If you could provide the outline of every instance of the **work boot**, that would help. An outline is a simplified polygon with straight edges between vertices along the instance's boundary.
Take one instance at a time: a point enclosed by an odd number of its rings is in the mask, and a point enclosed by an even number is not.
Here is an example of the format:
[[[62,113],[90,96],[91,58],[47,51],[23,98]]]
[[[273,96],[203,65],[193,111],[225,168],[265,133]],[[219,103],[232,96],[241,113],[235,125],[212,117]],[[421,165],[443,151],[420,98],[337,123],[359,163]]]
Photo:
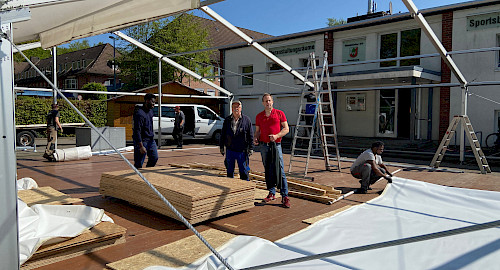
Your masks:
[[[290,208],[290,201],[288,196],[283,196],[282,199],[282,206],[285,208]]]
[[[271,201],[273,201],[277,198],[275,198],[275,194],[269,193],[267,197],[263,199],[263,203],[267,203]]]
[[[367,194],[367,189],[363,188],[359,188],[353,193],[358,194]]]

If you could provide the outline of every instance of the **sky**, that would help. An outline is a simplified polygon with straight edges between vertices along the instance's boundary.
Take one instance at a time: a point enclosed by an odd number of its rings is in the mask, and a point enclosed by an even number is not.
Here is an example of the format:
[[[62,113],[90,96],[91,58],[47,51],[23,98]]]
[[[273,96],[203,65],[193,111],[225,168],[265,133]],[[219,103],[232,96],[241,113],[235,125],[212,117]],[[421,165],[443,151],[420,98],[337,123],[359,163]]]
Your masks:
[[[368,9],[368,0],[267,0],[227,0],[208,6],[213,10],[235,26],[263,33],[276,36],[295,33],[327,27],[328,18],[345,19],[359,15],[366,14]],[[422,9],[448,5],[467,1],[451,0],[413,0],[418,9]],[[112,44],[112,40],[109,38],[110,34],[106,34],[88,38],[90,46],[101,42]],[[408,12],[402,1],[398,0],[392,0],[393,13],[403,13]],[[375,0],[376,4],[376,11],[388,11],[390,0]],[[194,10],[193,14],[201,17],[208,18],[208,15],[199,10]]]

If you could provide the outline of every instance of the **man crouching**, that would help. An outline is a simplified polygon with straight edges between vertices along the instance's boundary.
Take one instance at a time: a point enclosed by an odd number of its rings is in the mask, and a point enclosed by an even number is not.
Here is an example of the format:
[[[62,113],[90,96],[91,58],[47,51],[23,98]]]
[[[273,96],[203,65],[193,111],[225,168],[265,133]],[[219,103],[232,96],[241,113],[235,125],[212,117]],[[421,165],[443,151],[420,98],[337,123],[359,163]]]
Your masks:
[[[371,149],[367,149],[361,154],[358,157],[352,165],[350,169],[351,173],[355,178],[360,179],[361,187],[356,193],[361,194],[366,194],[368,190],[372,190],[369,186],[377,181],[380,177],[384,177],[389,183],[392,183],[392,175],[388,169],[385,165],[382,160],[381,155],[384,150],[384,143],[380,141],[372,143]]]

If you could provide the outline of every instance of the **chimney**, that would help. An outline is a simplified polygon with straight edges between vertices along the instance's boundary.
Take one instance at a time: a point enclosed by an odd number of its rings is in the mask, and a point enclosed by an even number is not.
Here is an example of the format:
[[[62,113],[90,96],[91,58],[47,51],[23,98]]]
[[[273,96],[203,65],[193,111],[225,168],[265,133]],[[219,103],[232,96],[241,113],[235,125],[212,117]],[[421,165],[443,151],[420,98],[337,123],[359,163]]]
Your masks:
[[[368,0],[368,10],[367,14],[372,14],[373,12],[373,7],[374,3],[373,5],[373,0]]]

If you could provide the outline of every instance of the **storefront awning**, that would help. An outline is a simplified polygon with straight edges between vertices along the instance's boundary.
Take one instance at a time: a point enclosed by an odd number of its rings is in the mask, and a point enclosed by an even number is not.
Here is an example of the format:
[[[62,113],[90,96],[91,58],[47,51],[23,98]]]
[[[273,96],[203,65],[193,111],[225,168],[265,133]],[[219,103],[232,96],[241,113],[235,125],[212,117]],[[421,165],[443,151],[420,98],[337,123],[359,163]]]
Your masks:
[[[441,75],[440,72],[425,69],[419,66],[409,66],[405,67],[399,67],[373,70],[369,70],[340,73],[334,73],[330,75],[335,86],[339,89],[345,88],[364,87],[386,86],[397,85],[408,85],[412,84],[412,79],[414,79],[416,84],[440,83],[441,79]]]

